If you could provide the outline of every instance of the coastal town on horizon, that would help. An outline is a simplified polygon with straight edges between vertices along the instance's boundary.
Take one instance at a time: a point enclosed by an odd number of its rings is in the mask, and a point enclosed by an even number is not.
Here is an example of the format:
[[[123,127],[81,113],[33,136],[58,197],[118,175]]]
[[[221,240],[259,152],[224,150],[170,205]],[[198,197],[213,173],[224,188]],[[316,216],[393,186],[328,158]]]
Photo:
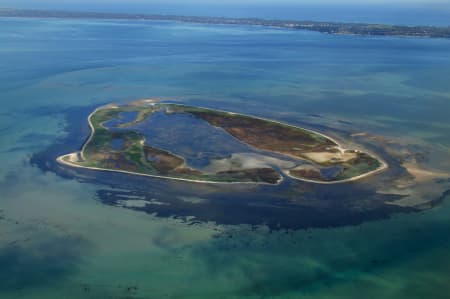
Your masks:
[[[390,36],[417,37],[440,38],[450,38],[450,26],[445,27],[431,26],[414,26],[360,23],[336,22],[289,20],[273,20],[257,18],[242,18],[193,16],[133,13],[94,12],[82,11],[44,10],[30,9],[20,9],[0,8],[0,17],[46,18],[105,19],[130,20],[148,20],[171,21],[204,24],[265,26],[269,27],[296,30],[303,30],[312,31],[329,34],[344,35]]]

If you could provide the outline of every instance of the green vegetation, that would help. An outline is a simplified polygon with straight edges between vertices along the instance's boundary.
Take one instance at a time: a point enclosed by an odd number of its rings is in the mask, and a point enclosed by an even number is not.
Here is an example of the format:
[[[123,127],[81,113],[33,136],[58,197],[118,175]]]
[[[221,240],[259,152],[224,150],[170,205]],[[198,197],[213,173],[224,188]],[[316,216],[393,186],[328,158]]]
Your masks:
[[[344,163],[342,172],[336,177],[336,180],[342,180],[349,179],[356,176],[369,172],[373,171],[379,168],[381,165],[380,161],[364,153],[362,153],[356,158],[345,163]]]

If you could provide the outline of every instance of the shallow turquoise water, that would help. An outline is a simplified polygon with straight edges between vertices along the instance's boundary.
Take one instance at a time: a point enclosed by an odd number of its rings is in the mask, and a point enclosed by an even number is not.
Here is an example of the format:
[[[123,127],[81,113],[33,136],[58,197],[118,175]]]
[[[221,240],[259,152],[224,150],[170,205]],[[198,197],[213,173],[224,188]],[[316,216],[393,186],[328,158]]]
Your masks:
[[[450,172],[450,121],[448,116],[450,109],[450,41],[441,39],[382,38],[329,35],[255,27],[205,26],[164,22],[128,22],[81,20],[0,19],[0,98],[2,105],[0,116],[0,191],[0,298],[309,298],[446,298],[448,293],[450,212],[448,199],[433,209],[420,213],[396,215],[392,219],[339,228],[270,232],[263,228],[252,230],[245,226],[223,226],[205,223],[190,226],[176,219],[167,219],[102,204],[95,199],[95,192],[100,186],[62,178],[52,173],[45,173],[30,165],[28,157],[65,135],[63,112],[68,108],[127,101],[144,97],[161,97],[292,121],[319,115],[328,123],[357,132],[365,131],[401,142],[427,148],[431,153],[428,164],[443,172]],[[185,200],[202,202],[203,198],[189,198]]]

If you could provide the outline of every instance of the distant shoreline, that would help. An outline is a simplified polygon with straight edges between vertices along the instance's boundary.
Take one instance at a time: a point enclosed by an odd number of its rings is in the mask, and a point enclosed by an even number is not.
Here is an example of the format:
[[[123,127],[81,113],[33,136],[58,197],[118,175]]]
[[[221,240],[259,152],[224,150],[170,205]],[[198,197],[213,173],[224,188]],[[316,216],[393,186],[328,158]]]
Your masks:
[[[305,30],[329,34],[342,35],[384,36],[413,37],[440,38],[450,38],[450,26],[445,27],[431,26],[411,26],[361,23],[310,21],[278,20],[274,20],[255,18],[237,18],[215,17],[188,16],[174,15],[144,14],[118,13],[85,12],[75,11],[43,10],[21,9],[14,9],[0,8],[0,17],[44,18],[89,19],[141,20],[146,20],[175,21],[188,23],[222,25],[252,25],[294,30]]]

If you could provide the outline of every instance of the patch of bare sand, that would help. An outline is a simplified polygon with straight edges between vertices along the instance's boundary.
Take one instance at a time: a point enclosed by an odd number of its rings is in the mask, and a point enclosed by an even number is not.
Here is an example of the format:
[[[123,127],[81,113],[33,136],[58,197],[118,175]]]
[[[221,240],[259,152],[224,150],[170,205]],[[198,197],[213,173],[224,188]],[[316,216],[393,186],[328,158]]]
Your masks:
[[[156,98],[146,98],[144,99],[136,100],[129,103],[128,105],[131,106],[142,106],[146,104],[149,104],[156,103],[160,102],[160,99]]]
[[[369,134],[366,132],[359,132],[351,134],[351,138],[352,137],[367,136]]]
[[[414,177],[416,181],[421,182],[428,181],[441,178],[446,178],[450,177],[450,174],[448,173],[443,172],[435,170],[428,170],[423,168],[418,164],[420,163],[412,162],[406,162],[402,164],[410,174]]]
[[[93,112],[92,114],[96,112],[97,110],[102,109],[115,109],[120,108],[118,104],[112,103],[108,104],[107,104],[101,107],[100,107]]]
[[[377,191],[379,194],[392,194],[406,196],[398,200],[388,203],[390,204],[405,207],[417,207],[428,208],[431,201],[439,197],[445,189],[450,187],[448,183],[444,185],[436,182],[437,179],[443,179],[450,178],[450,174],[437,170],[425,169],[418,163],[414,161],[409,161],[402,164],[411,176],[410,178],[400,178],[394,181],[394,185],[392,187]]]
[[[58,157],[57,161],[58,160],[62,162],[62,163],[66,162],[67,163],[79,163],[80,161],[80,154],[79,152],[75,152],[73,153],[68,154]]]
[[[220,171],[237,170],[256,168],[263,168],[267,167],[276,166],[285,169],[294,167],[296,164],[293,162],[289,161],[252,153],[236,153],[232,154],[230,158],[219,159],[215,159],[211,161],[208,165],[200,170],[203,172],[211,174],[216,173]]]
[[[168,205],[167,203],[161,202],[155,199],[148,200],[136,199],[127,199],[125,200],[119,200],[117,201],[117,205],[124,207],[131,208],[143,208],[147,206],[148,205]]]
[[[79,162],[79,153],[72,153],[67,156],[67,157],[69,161],[70,162],[75,163]]]
[[[348,161],[357,157],[356,153],[352,152],[340,152],[342,151],[334,153],[332,152],[315,152],[303,153],[302,155],[311,160],[317,163],[323,163],[331,161],[340,162],[344,162]]]

